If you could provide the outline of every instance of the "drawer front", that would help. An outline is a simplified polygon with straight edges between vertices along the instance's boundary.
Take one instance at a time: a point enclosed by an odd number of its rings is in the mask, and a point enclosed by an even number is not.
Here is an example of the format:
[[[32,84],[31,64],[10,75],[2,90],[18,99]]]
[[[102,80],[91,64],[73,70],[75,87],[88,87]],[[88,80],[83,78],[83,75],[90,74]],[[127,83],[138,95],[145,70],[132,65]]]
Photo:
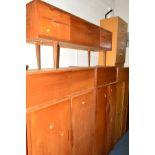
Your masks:
[[[70,38],[70,15],[65,13],[62,11],[54,7],[43,2],[39,2],[38,4],[37,2],[38,17],[40,22],[39,23],[39,35],[41,35],[53,38],[65,40],[69,40]]]
[[[96,26],[83,20],[73,16],[71,18],[71,41],[77,43],[77,44],[81,44],[99,47],[99,28]]]
[[[31,155],[44,155],[42,154],[49,155],[71,155],[71,150],[69,137],[71,127],[70,124],[70,100],[66,100],[64,101],[56,104],[46,108],[35,111],[32,112],[27,114],[27,126],[28,142],[31,145],[27,145],[32,147],[28,148],[31,153]]]
[[[110,51],[112,48],[112,33],[101,28],[100,29],[100,47],[104,48],[105,50]]]
[[[70,29],[69,25],[67,25],[61,22],[52,20],[47,18],[41,18],[40,22],[39,23],[39,36],[42,37],[54,39],[66,40],[70,40]]]
[[[73,155],[93,155],[94,143],[95,135],[95,97],[93,92],[91,92],[83,95],[82,95],[72,98],[72,120],[73,139]]]
[[[74,71],[70,73],[71,79],[71,91],[72,93],[80,91],[89,89],[93,89],[94,88],[95,80],[95,74],[94,69],[90,69],[88,70],[84,70]]]
[[[126,33],[127,31],[127,23],[125,23],[121,18],[119,21],[118,19],[118,24],[119,30],[118,28],[119,33]]]
[[[70,94],[70,80],[69,73],[67,72],[63,72],[59,73],[38,73],[30,75],[28,74],[26,78],[26,104],[27,108],[28,108],[49,102],[51,100],[61,98],[69,94]]]
[[[116,68],[114,67],[107,67],[103,68],[97,68],[97,86],[102,85],[108,84],[116,81]]]
[[[125,60],[125,56],[126,52],[124,48],[124,50],[121,49],[117,51],[116,58],[116,66],[120,64],[124,64]]]
[[[118,83],[120,81],[128,81],[129,79],[129,68],[119,68],[118,66],[117,71],[117,79]]]

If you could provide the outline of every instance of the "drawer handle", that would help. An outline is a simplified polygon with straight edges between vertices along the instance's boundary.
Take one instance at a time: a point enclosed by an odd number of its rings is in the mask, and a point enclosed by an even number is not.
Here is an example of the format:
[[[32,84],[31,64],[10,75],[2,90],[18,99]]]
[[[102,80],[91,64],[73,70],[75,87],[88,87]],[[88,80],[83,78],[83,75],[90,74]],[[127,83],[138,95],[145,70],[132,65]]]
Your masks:
[[[110,91],[112,92],[114,90],[111,89]]]
[[[123,56],[123,53],[118,54],[121,56]]]
[[[82,105],[86,104],[85,103],[85,101],[82,101]]]
[[[59,134],[63,137],[64,135],[64,133]]]

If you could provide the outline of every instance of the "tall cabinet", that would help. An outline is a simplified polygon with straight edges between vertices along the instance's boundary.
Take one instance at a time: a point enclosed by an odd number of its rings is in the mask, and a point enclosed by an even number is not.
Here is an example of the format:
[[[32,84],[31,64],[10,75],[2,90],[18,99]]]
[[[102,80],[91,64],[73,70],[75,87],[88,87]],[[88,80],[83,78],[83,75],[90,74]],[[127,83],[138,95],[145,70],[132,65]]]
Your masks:
[[[103,28],[108,30],[112,32],[112,50],[106,52],[104,65],[109,66],[123,66],[125,62],[126,50],[127,32],[127,24],[124,20],[119,17],[111,17],[113,18],[103,19],[100,22],[100,26]],[[102,58],[104,53],[100,53],[99,64],[102,65],[103,65],[103,60]]]

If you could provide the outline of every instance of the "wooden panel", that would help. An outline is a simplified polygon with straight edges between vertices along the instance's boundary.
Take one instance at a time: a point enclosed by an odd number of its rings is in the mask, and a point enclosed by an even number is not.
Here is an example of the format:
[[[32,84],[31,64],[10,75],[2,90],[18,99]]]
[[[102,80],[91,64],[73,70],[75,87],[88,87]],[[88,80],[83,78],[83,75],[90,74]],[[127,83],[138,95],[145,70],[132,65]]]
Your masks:
[[[108,88],[107,90],[107,94],[108,100],[107,98],[106,113],[106,136],[107,134],[106,139],[106,149],[108,154],[109,152],[113,147],[114,145],[114,132],[115,122],[116,106],[116,85],[114,84],[112,85],[110,85],[106,88]]]
[[[99,27],[96,26],[92,24],[87,22],[87,21],[81,19],[73,16],[71,16],[71,41],[74,42],[78,43],[79,44],[84,44],[86,45],[95,46],[99,47]]]
[[[128,81],[129,79],[129,68],[117,68],[117,81]]]
[[[70,18],[69,14],[67,14],[54,7],[43,2],[39,2],[41,3],[37,3],[38,14],[39,18],[39,34],[40,36],[44,36],[46,39],[46,36],[54,39],[67,40],[71,39],[70,38]]]
[[[95,97],[93,92],[91,92],[89,93],[75,97],[72,100],[72,120],[73,138],[73,155],[93,155],[94,147],[94,142],[95,136],[94,138],[95,128]]]
[[[28,133],[30,137],[31,145],[31,155],[71,155],[70,138],[69,134],[71,126],[70,125],[70,102],[71,101],[67,100],[51,106],[40,110],[29,113],[28,115],[30,130],[28,127]]]
[[[72,85],[71,86],[71,91],[74,92],[80,91],[88,89],[90,89],[94,88],[95,80],[94,69],[89,69],[85,70],[81,70],[75,71],[70,73]]]
[[[106,110],[107,94],[107,87],[101,87],[103,88],[98,88],[97,91],[96,98],[97,96],[96,109],[96,147],[95,151],[96,149],[96,154],[99,155],[105,155],[106,153],[106,142],[105,144],[106,140],[106,113],[105,108]]]
[[[112,48],[112,33],[108,31],[104,30],[106,29],[100,28],[100,47],[104,48],[106,51],[110,51]]]
[[[97,86],[107,84],[113,82],[117,81],[116,80],[116,68],[112,67],[103,67],[105,68],[98,67],[97,70]]]
[[[68,72],[41,72],[43,73],[38,73],[28,74],[27,72],[26,81],[26,102],[27,108],[35,106],[51,100],[54,99],[63,97],[69,94],[70,92],[70,77]]]
[[[115,133],[114,143],[116,143],[118,141],[122,134],[122,114],[123,110],[124,98],[125,87],[124,82],[118,82],[117,85],[117,92],[116,97],[117,95],[116,100],[116,110],[115,125],[115,130],[114,135]]]
[[[122,121],[122,135],[125,133],[127,128],[126,129],[127,125],[126,127],[128,115],[128,106],[129,96],[129,92],[128,81],[127,81],[123,83],[125,84],[125,85],[124,100],[123,106]]]

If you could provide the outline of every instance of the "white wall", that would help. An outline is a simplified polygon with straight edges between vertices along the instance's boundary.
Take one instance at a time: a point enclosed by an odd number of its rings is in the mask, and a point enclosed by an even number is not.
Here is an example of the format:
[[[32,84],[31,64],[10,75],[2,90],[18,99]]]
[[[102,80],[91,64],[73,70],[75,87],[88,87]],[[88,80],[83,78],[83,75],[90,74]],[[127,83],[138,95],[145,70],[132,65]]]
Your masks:
[[[114,0],[44,0],[44,1],[60,8],[73,14],[89,21],[97,25],[100,25],[100,19],[103,19],[106,13],[108,12],[109,8],[114,8]],[[86,52],[80,52],[77,50],[61,49],[60,66],[61,67],[71,66],[76,65],[83,66],[87,66],[88,62],[87,60],[87,56]],[[47,47],[46,48],[42,48],[42,65],[44,68],[53,66],[52,65],[52,52],[51,48]],[[35,49],[34,45],[29,45],[31,44],[27,45],[27,55],[26,60],[30,68],[36,68]],[[91,65],[97,65],[98,61],[98,52],[96,53],[92,52],[94,53],[91,53]],[[27,3],[31,1],[29,0],[25,1],[27,2]],[[116,2],[115,5],[117,4]],[[44,58],[43,56],[44,54]]]
[[[129,30],[129,0],[115,0],[114,7],[114,14],[115,16],[119,16],[128,23],[128,32]],[[129,66],[129,48],[126,48],[126,59],[124,67],[125,66]]]

